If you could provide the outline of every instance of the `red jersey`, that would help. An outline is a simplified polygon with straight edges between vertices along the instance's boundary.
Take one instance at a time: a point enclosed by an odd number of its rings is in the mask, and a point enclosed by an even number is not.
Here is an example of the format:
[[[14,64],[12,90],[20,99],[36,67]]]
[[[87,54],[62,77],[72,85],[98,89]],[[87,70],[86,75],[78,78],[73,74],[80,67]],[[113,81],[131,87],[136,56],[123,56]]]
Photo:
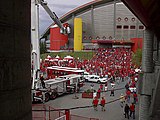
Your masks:
[[[101,101],[101,105],[105,105],[106,101],[105,103],[105,99],[102,99]]]
[[[130,109],[131,111],[135,111],[135,105],[133,103],[131,106],[130,104]]]
[[[129,89],[126,93],[127,96],[130,96],[131,93]]]
[[[136,98],[137,96],[136,92],[135,94],[134,92],[133,97]]]
[[[93,102],[94,105],[98,105],[99,100],[98,99],[94,99]]]

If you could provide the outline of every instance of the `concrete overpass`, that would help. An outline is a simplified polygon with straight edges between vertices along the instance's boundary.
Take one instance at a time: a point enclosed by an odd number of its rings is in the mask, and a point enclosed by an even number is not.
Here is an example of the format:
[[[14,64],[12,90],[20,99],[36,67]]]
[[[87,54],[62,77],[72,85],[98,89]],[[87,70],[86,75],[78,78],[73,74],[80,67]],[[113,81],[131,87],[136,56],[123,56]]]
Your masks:
[[[159,97],[160,91],[160,63],[159,43],[160,39],[160,1],[158,0],[122,0],[125,4],[140,20],[146,27],[145,34],[144,33],[143,53],[142,62],[143,76],[141,80],[142,80],[140,84],[140,103],[139,116],[139,120],[159,120],[160,118],[160,95]]]

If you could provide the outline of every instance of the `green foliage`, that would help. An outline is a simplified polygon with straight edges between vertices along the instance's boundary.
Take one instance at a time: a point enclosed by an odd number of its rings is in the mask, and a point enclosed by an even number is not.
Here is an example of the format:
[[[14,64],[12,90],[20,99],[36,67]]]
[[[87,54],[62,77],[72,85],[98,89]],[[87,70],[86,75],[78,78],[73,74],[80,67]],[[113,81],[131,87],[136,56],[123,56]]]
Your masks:
[[[52,57],[56,57],[57,55],[62,58],[63,58],[68,55],[69,55],[77,59],[78,57],[80,60],[85,59],[91,59],[95,53],[95,52],[90,51],[88,52],[84,51],[86,52],[82,51],[80,52],[53,52],[49,53],[41,54],[41,59],[45,60],[44,59],[48,56],[46,55],[50,55]]]
[[[137,49],[137,50],[134,54],[133,52],[132,59],[132,63],[136,65],[137,66],[141,66],[142,60],[142,49]]]
[[[84,91],[85,93],[89,94],[93,92],[92,90],[88,89]]]
[[[41,40],[40,45],[40,54],[42,54],[46,53],[46,46],[45,42],[42,42]]]

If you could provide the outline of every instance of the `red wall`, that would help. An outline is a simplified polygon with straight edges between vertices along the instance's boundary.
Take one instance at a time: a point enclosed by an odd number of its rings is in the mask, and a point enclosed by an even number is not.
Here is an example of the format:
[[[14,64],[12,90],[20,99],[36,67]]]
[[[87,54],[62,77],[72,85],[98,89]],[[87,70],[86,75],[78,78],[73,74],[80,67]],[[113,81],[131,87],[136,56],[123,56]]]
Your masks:
[[[138,48],[142,49],[143,43],[143,38],[131,38],[131,40],[133,43],[132,48],[131,48],[134,53],[137,49],[140,49]]]
[[[61,45],[62,46],[66,46],[65,45],[68,41],[68,35],[61,34],[60,32],[60,28],[56,26],[52,27],[50,29],[50,50],[60,50]],[[64,26],[67,24],[62,25]]]

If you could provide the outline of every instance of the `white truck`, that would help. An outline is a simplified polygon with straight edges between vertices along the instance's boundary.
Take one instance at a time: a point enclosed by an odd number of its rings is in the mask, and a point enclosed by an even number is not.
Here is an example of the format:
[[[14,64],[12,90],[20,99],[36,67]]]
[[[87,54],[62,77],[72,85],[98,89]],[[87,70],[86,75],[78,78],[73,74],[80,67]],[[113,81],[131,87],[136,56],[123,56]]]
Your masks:
[[[66,93],[69,94],[69,93],[73,93],[78,92],[75,90],[79,90],[82,85],[83,87],[83,82],[81,80],[81,75],[71,74],[69,75],[61,76],[57,78],[53,79],[46,80],[44,81],[45,83],[45,88],[42,88],[41,81],[37,82],[36,90],[34,90],[34,94],[33,99],[34,97],[33,101],[37,101],[46,102],[50,100],[50,99],[54,99],[59,96]]]
[[[103,78],[97,75],[88,75],[85,79],[86,82],[91,82],[102,83],[106,83],[108,81],[107,78]]]

